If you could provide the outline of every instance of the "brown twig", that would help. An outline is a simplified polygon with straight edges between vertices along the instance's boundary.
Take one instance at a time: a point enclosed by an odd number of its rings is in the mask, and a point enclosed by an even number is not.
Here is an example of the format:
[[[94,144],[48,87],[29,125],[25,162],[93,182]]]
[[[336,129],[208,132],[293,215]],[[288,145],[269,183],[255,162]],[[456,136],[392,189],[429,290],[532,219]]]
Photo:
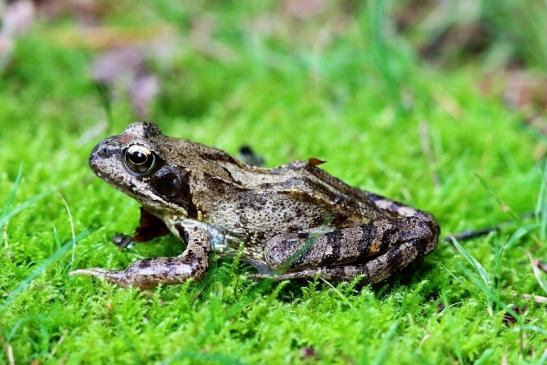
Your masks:
[[[450,243],[454,240],[461,241],[465,241],[487,235],[493,232],[499,232],[509,225],[514,224],[515,220],[510,220],[499,223],[493,226],[472,230],[467,230],[449,235],[444,237],[443,241],[449,243]],[[519,217],[522,219],[527,219],[535,217],[535,212],[528,212]]]

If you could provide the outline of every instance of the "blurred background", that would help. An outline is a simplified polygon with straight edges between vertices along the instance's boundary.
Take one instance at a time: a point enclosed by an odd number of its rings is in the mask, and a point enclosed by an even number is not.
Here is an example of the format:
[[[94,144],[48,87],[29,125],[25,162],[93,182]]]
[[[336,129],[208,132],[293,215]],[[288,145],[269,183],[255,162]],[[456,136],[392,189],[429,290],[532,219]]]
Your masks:
[[[42,86],[52,99],[57,96],[59,87],[74,87],[74,97],[97,84],[110,102],[128,103],[134,118],[147,118],[164,114],[174,114],[187,118],[197,117],[205,113],[232,90],[242,78],[276,77],[283,82],[301,83],[308,78],[335,103],[343,103],[354,90],[365,89],[370,93],[382,93],[384,100],[397,106],[397,113],[412,110],[416,92],[432,74],[416,73],[416,69],[446,70],[469,67],[474,76],[468,87],[502,100],[510,108],[522,112],[524,122],[544,134],[547,129],[544,113],[547,106],[547,3],[541,0],[386,1],[316,0],[255,1],[240,3],[220,1],[202,1],[184,2],[161,0],[145,2],[93,0],[0,1],[1,26],[0,41],[0,76],[3,87],[21,90],[29,82]],[[440,90],[432,98],[456,116],[459,112],[457,103]],[[55,82],[59,71],[67,79],[74,78],[73,85]]]

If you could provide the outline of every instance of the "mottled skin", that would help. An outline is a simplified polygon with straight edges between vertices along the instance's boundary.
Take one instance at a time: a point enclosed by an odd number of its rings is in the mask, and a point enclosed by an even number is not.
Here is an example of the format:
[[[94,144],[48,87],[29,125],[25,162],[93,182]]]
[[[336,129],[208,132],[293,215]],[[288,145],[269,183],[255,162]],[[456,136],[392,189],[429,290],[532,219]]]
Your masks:
[[[280,279],[322,277],[328,279],[350,280],[361,274],[367,284],[381,281],[431,252],[436,246],[440,228],[430,214],[368,192],[351,187],[317,167],[322,161],[315,159],[294,162],[272,169],[248,165],[217,149],[185,140],[164,136],[152,122],[132,123],[122,134],[105,139],[93,151],[89,159],[92,170],[111,185],[135,198],[142,204],[140,225],[131,240],[142,242],[170,232],[188,243],[185,251],[178,257],[146,259],[138,261],[122,271],[109,271],[97,268],[76,270],[73,274],[95,276],[119,285],[147,288],[162,284],[177,284],[191,278],[198,280],[207,272],[210,252],[214,250],[222,255],[232,255],[242,245],[244,259],[261,272],[253,276]]]

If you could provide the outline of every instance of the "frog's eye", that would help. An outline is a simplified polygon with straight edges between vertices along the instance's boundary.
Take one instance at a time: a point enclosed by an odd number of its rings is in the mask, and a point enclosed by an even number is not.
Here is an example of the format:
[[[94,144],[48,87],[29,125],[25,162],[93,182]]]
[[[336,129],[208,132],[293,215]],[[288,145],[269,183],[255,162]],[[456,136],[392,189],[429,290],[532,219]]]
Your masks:
[[[137,145],[133,145],[126,149],[125,154],[125,158],[126,166],[132,171],[140,174],[145,173],[149,171],[154,167],[155,161],[155,157],[154,153],[147,148],[143,146]]]

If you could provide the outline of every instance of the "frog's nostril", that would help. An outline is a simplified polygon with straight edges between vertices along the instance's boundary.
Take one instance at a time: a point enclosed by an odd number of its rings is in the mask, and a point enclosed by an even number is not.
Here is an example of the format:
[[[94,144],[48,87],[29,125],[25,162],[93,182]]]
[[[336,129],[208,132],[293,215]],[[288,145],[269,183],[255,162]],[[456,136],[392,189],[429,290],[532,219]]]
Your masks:
[[[92,158],[95,157],[101,158],[105,158],[109,157],[110,154],[109,153],[108,147],[103,145],[99,145],[101,146],[96,146],[94,150],[93,150],[91,154]]]

